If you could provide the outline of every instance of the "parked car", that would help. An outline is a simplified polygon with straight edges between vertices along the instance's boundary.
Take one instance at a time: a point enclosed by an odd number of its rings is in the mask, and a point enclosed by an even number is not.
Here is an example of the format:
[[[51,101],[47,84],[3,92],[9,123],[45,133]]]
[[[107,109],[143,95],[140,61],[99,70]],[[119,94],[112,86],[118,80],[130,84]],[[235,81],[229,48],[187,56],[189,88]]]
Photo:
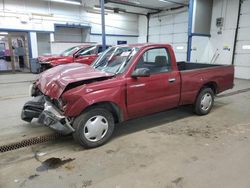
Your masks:
[[[176,62],[175,55],[171,46],[166,44],[139,44],[135,45],[129,45],[112,47],[103,53],[91,66],[84,64],[74,63],[62,66],[62,64],[41,74],[31,88],[31,95],[35,97],[25,104],[22,111],[22,119],[29,122],[34,118],[38,118],[39,122],[63,134],[73,134],[74,139],[80,144],[87,148],[91,148],[99,146],[105,143],[111,138],[116,123],[177,107],[183,105],[193,105],[194,112],[199,115],[205,115],[209,113],[213,107],[215,95],[233,87],[234,73],[234,67],[231,65],[222,65],[206,64],[183,62]]]
[[[75,46],[66,50],[59,55],[44,56],[40,56],[38,59],[39,62],[41,67],[40,70],[40,72],[42,72],[48,69],[62,64],[66,64],[74,62],[83,63],[81,64],[86,64],[90,65],[98,56],[103,50],[102,49],[102,45],[96,45],[87,44],[83,45]],[[108,49],[111,46],[107,46]]]

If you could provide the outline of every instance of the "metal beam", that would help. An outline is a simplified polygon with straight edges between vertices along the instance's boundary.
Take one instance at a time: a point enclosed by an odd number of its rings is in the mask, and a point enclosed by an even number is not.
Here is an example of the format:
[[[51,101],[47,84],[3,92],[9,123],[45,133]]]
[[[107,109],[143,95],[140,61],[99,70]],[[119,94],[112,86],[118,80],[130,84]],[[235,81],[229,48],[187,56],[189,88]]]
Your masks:
[[[157,11],[161,11],[161,9],[154,8],[142,6],[134,3],[126,2],[119,1],[115,0],[107,0],[108,3],[112,3],[117,4],[129,6],[139,8],[151,10]]]
[[[188,6],[188,4],[176,2],[177,1],[167,0],[161,0],[167,2],[174,4],[185,6]]]

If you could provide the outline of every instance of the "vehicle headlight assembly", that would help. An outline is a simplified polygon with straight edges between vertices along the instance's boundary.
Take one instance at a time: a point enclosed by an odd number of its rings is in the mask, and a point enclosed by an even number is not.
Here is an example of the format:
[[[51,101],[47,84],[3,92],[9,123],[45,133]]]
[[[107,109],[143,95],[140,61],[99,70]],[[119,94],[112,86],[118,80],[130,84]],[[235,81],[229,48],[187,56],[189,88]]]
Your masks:
[[[44,61],[40,62],[40,64],[50,64],[52,62],[50,61]]]

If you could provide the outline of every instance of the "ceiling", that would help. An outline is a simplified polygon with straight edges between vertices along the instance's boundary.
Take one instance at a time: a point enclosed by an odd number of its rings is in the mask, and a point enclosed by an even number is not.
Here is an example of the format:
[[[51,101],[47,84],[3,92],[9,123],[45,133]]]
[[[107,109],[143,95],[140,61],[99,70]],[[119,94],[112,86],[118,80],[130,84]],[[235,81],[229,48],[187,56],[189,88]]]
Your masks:
[[[167,9],[172,7],[176,7],[188,5],[188,0],[107,0],[107,2],[105,5],[105,7],[117,8],[125,10],[129,12],[142,13],[154,12],[158,10],[162,10]],[[83,0],[83,2],[84,6],[91,7],[96,6],[94,5],[99,5],[99,0]]]

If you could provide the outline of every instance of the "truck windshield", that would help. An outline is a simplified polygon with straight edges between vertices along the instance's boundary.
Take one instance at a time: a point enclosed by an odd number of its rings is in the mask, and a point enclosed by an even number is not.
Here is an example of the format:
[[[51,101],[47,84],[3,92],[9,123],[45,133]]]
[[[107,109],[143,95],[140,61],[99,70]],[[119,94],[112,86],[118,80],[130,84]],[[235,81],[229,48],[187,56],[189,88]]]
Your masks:
[[[96,68],[96,69],[104,71],[110,73],[115,74],[122,73],[125,69],[132,58],[138,51],[139,50],[138,48],[126,47],[113,47],[108,49],[104,52],[102,54],[92,65],[92,67]]]
[[[80,49],[80,46],[75,46],[73,47],[72,47],[64,51],[59,55],[63,56],[70,56],[71,55]]]

